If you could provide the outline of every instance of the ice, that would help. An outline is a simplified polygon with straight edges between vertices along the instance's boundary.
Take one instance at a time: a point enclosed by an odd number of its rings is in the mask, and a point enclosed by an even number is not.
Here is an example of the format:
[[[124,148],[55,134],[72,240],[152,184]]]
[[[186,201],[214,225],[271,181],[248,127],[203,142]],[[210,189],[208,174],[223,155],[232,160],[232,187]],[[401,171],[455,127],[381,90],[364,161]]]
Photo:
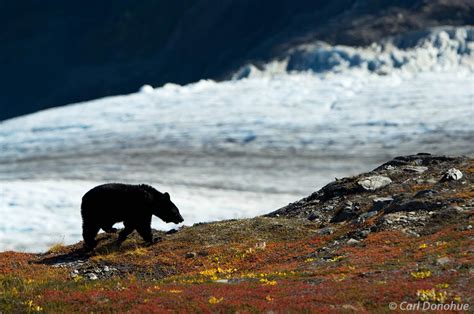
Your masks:
[[[44,111],[0,123],[0,159],[5,161],[86,153],[90,154],[119,148],[125,150],[148,150],[150,143],[164,149],[222,150],[232,152],[286,151],[291,150],[317,152],[323,148],[339,152],[350,151],[354,154],[364,154],[370,147],[403,146],[409,141],[451,136],[465,138],[472,135],[474,80],[471,72],[428,72],[416,74],[394,74],[382,76],[371,74],[336,74],[324,78],[308,73],[283,74],[269,78],[250,78],[242,80],[221,82],[203,81],[190,85],[158,88],[151,94],[140,93],[103,99]]]
[[[245,65],[233,75],[234,79],[239,79],[245,77],[257,77],[273,75],[280,73],[308,71],[327,74],[354,71],[360,71],[380,74],[403,73],[436,72],[450,70],[474,70],[474,27],[466,26],[464,27],[439,27],[428,30],[414,32],[387,39],[379,43],[374,43],[368,47],[331,46],[323,42],[308,43],[289,49],[285,57],[270,62],[258,68],[251,64]]]
[[[146,84],[144,85],[140,88],[139,92],[144,93],[152,93],[154,90],[152,86],[150,85]]]

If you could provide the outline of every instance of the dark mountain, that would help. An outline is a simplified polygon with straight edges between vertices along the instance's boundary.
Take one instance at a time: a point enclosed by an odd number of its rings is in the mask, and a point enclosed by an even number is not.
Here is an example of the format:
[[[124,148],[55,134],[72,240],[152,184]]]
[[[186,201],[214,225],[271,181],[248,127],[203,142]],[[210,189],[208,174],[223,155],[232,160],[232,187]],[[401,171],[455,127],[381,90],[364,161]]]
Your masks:
[[[157,0],[141,1],[127,0],[107,1],[11,0],[0,2],[0,87],[0,120],[55,106],[107,96],[133,92],[146,83],[156,86],[169,82],[184,84],[204,78],[222,79],[238,66],[250,61],[257,62],[276,57],[287,48],[297,43],[318,39],[334,44],[365,45],[386,36],[438,25],[459,25],[474,24],[474,2],[470,0],[341,0],[333,1],[311,0],[274,0],[270,1],[242,0]]]

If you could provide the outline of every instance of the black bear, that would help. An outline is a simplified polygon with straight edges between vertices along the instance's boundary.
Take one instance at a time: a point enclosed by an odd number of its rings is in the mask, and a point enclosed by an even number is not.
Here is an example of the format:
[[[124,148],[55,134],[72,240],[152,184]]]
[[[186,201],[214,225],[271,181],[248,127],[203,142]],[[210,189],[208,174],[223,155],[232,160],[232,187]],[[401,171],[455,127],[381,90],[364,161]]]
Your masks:
[[[82,198],[81,211],[83,222],[83,237],[86,248],[91,249],[95,247],[97,243],[95,238],[100,229],[110,233],[118,231],[112,226],[118,222],[124,222],[124,228],[119,234],[118,240],[119,244],[124,241],[130,233],[136,230],[147,243],[152,243],[151,220],[153,214],[166,222],[180,223],[184,221],[177,208],[170,199],[169,193],[162,193],[150,186],[146,185],[135,185],[116,183],[110,183],[95,187],[86,193]]]

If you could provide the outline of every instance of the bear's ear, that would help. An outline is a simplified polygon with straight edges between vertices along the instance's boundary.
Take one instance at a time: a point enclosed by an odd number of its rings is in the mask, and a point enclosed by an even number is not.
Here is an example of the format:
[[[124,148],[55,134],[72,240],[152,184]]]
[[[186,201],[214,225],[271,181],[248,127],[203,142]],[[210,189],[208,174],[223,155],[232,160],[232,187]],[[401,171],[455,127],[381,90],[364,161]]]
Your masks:
[[[168,192],[166,192],[163,194],[166,199],[170,200],[170,196]]]

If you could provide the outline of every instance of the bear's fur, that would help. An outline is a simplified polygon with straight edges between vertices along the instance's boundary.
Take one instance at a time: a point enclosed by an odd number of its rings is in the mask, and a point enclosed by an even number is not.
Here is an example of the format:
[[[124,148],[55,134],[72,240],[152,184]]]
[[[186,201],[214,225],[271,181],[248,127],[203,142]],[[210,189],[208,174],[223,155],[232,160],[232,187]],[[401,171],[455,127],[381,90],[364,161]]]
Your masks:
[[[179,223],[184,221],[177,207],[171,202],[169,193],[162,193],[150,186],[146,185],[133,185],[117,183],[110,183],[95,187],[86,193],[82,198],[81,211],[83,223],[83,237],[86,248],[93,249],[97,244],[95,238],[100,229],[110,233],[118,231],[112,226],[118,222],[123,222],[125,228],[119,233],[118,242],[123,242],[130,233],[136,230],[147,243],[153,243],[151,227],[152,214],[167,222]]]

